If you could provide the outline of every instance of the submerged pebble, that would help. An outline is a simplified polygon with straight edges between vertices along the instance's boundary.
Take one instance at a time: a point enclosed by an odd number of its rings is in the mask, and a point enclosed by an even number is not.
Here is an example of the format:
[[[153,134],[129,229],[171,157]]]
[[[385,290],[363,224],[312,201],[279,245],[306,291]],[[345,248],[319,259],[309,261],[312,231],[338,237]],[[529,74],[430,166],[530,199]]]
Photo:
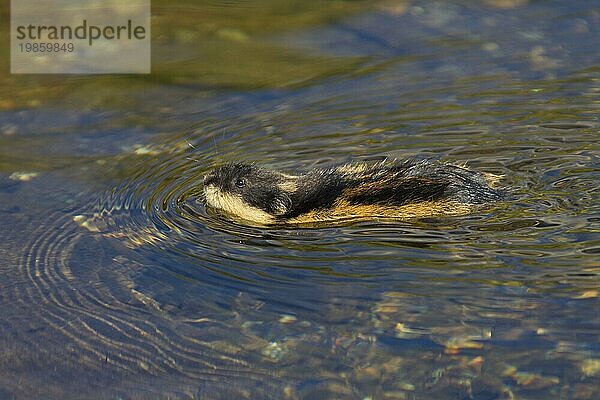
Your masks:
[[[297,317],[296,317],[293,315],[282,315],[280,319],[279,318],[279,322],[283,324],[287,324],[292,323],[297,321]]]
[[[600,359],[585,359],[587,360],[583,360],[580,364],[580,369],[584,375],[589,376],[600,376]]]
[[[76,215],[72,217],[75,223],[91,232],[99,232],[100,230],[92,218],[88,218],[87,216],[83,215]]]
[[[16,171],[18,172],[13,172],[9,177],[9,179],[16,181],[20,181],[24,182],[29,181],[37,177],[40,174],[37,172],[32,172]]]
[[[5,136],[13,136],[17,133],[18,129],[18,126],[14,124],[5,124],[0,127],[0,133]],[[0,103],[0,105],[0,110],[2,107]]]
[[[281,360],[284,356],[288,354],[289,350],[286,345],[278,342],[271,342],[262,350],[262,354],[266,357],[276,362]]]
[[[561,380],[557,377],[551,376],[544,376],[539,374],[528,372],[517,372],[513,377],[516,381],[518,385],[528,389],[541,389],[558,384]]]

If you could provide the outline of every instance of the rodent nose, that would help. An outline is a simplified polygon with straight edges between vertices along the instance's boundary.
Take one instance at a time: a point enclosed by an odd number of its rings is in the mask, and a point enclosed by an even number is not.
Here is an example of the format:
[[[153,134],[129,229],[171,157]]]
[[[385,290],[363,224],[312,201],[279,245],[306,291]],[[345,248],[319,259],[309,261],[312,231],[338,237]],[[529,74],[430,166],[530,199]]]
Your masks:
[[[205,175],[203,179],[203,183],[205,186],[215,182],[216,181],[216,177],[214,173],[209,173]]]

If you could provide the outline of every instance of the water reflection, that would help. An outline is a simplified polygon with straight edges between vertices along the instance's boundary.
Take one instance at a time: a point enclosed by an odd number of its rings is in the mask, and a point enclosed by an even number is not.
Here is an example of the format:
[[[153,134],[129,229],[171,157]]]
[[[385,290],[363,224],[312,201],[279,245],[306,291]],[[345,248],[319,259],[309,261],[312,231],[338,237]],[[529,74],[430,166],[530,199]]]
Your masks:
[[[230,67],[209,85],[214,76],[190,64],[191,75],[177,76],[167,68],[152,82],[130,78],[42,79],[16,84],[15,97],[0,115],[0,234],[2,293],[0,397],[207,398],[388,398],[413,399],[549,397],[596,399],[599,385],[598,241],[597,70],[592,31],[567,30],[558,35],[550,25],[557,14],[560,26],[592,26],[598,17],[587,5],[534,4],[502,11],[487,5],[400,3],[336,12],[334,3],[318,15],[319,26],[301,24],[302,11],[276,22],[271,7],[259,8],[260,17],[248,18],[242,30],[263,35],[270,49],[256,57],[282,70],[263,69],[261,77]],[[510,190],[509,201],[468,216],[403,222],[370,221],[316,229],[256,228],[208,212],[198,198],[201,178],[210,168],[228,161],[257,161],[278,169],[294,171],[343,162],[415,155],[468,163],[472,168],[504,175],[502,184]],[[234,42],[233,49],[246,39],[222,19],[209,40]],[[63,104],[29,106],[21,99],[52,98],[52,93],[67,94]],[[162,40],[182,46],[186,32],[167,32]],[[283,43],[298,50],[295,57],[275,49]],[[159,5],[158,11],[172,17],[185,15]],[[298,76],[285,68],[300,64]],[[260,27],[270,18],[277,27]],[[187,15],[192,24],[200,12]],[[293,63],[272,62],[280,57]]]

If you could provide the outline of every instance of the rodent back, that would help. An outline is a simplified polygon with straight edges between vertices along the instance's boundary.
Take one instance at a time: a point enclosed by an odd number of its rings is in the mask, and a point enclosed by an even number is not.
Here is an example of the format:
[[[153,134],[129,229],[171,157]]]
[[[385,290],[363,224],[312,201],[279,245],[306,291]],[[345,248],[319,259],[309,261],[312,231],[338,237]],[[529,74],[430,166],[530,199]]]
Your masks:
[[[363,164],[348,164],[324,170],[317,169],[298,176],[288,175],[252,164],[230,164],[219,168],[208,174],[205,178],[205,193],[215,194],[206,188],[218,187],[217,197],[212,197],[214,205],[233,213],[251,218],[284,222],[310,212],[335,208],[343,204],[352,208],[358,205],[372,205],[390,207],[400,207],[410,204],[437,202],[438,206],[456,204],[474,205],[500,199],[502,193],[490,187],[482,174],[458,166],[427,161],[406,160],[386,162],[371,165]]]

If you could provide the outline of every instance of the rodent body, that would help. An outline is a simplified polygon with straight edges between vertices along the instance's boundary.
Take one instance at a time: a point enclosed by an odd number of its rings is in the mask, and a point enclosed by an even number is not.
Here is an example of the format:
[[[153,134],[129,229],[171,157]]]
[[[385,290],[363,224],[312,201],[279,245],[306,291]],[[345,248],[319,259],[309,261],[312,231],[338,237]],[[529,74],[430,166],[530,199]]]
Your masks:
[[[207,205],[246,220],[263,225],[278,224],[296,224],[317,223],[350,219],[407,218],[465,214],[475,207],[501,199],[502,192],[490,186],[499,178],[491,174],[479,173],[460,166],[430,161],[405,160],[401,161],[387,161],[375,164],[357,163],[347,164],[327,169],[316,169],[300,175],[290,175],[251,164],[228,164],[213,170],[204,178],[204,194]]]

